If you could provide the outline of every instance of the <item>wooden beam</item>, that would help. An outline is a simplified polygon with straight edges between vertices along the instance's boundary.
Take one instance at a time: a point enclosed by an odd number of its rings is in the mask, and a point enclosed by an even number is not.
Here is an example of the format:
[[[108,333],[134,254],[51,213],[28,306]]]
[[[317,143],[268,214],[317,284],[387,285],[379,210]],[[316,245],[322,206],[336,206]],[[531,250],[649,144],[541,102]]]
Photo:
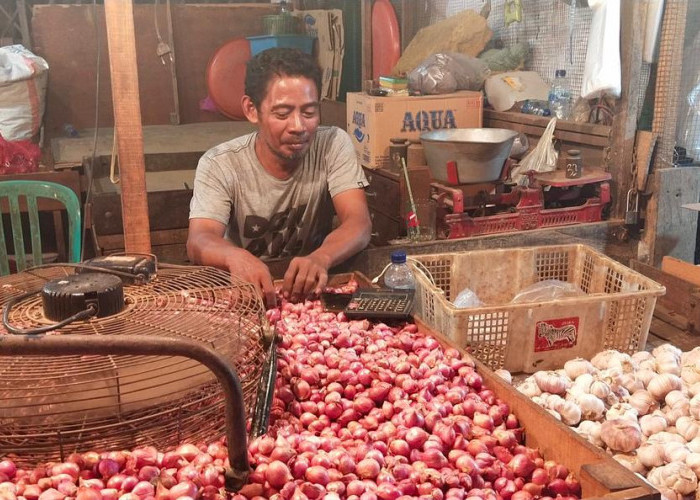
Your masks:
[[[611,216],[621,218],[625,215],[626,194],[632,185],[631,171],[633,160],[633,156],[638,109],[638,102],[639,84],[642,66],[642,52],[644,40],[644,21],[646,14],[646,3],[635,0],[623,0],[620,7],[621,33],[620,45],[621,49],[622,90],[614,117],[610,142],[610,170],[613,176],[613,182],[612,186],[614,195]]]
[[[372,63],[372,0],[361,0],[361,21],[362,25],[361,38],[361,53],[362,83],[373,78]]]
[[[115,124],[117,136],[120,168],[125,247],[125,252],[151,253],[150,234],[145,176],[145,166],[138,80],[133,10],[132,0],[105,0],[105,9]]]

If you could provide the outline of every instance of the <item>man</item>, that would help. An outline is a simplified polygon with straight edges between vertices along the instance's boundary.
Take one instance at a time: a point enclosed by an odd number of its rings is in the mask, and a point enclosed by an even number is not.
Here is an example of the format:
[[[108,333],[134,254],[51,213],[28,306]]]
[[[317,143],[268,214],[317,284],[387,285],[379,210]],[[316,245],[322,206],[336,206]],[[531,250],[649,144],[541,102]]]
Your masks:
[[[322,73],[312,57],[298,50],[277,48],[262,52],[248,62],[245,83],[245,95],[242,99],[243,111],[248,120],[257,125],[258,131],[214,147],[201,158],[196,171],[190,217],[187,251],[191,262],[227,269],[230,273],[254,284],[269,306],[275,305],[276,297],[270,272],[264,261],[271,258],[294,256],[284,276],[282,293],[293,301],[300,300],[312,292],[318,293],[326,285],[329,269],[363,249],[369,242],[371,225],[364,192],[367,182],[357,162],[349,136],[338,127],[320,127],[319,99]],[[333,208],[340,224],[331,232]]]

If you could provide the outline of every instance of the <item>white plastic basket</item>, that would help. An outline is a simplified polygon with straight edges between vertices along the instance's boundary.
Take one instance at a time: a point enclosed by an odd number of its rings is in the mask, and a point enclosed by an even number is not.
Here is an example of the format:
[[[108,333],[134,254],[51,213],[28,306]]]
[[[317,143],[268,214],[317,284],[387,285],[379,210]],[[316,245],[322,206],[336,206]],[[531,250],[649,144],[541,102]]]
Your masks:
[[[589,359],[598,352],[610,348],[632,354],[645,346],[657,296],[666,293],[663,286],[585,245],[561,245],[410,256],[420,262],[430,271],[435,285],[422,273],[416,272],[416,316],[432,328],[446,335],[493,369],[504,368],[514,372],[532,372],[543,369],[561,368],[566,360],[579,356]],[[555,279],[576,284],[587,295],[557,300],[517,304],[509,303],[517,293],[534,282]],[[451,302],[463,288],[470,288],[487,305],[469,309],[457,309]]]

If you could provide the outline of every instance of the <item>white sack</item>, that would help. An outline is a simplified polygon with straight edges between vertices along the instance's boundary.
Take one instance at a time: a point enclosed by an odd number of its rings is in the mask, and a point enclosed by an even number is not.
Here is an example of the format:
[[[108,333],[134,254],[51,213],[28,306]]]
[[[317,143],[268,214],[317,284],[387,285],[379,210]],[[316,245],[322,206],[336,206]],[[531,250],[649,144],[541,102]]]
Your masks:
[[[620,33],[620,0],[589,0],[589,6],[594,10],[588,38],[588,45],[581,89],[581,97],[588,99],[599,97],[604,94],[619,97],[621,93]]]
[[[0,134],[8,141],[30,140],[39,131],[44,111],[48,71],[48,65],[44,59],[34,54],[21,45],[0,47]]]

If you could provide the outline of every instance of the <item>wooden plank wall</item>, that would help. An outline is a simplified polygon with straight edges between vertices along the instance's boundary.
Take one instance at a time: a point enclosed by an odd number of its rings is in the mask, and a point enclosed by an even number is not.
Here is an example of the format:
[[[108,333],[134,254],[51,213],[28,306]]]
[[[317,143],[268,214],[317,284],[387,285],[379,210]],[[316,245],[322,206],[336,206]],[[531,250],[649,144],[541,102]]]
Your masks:
[[[69,122],[77,129],[94,128],[95,111],[96,67],[98,36],[100,51],[99,127],[112,127],[114,122],[104,12],[103,5],[34,5],[32,26],[35,52],[46,59],[50,67],[45,120],[47,136],[52,137],[63,134],[62,125]],[[205,72],[209,59],[216,49],[231,38],[258,35],[262,33],[262,16],[273,13],[276,6],[268,4],[173,4],[172,8],[181,123],[192,123],[229,120],[220,114],[199,111],[199,101],[206,96]],[[154,17],[156,13],[153,4],[136,4],[134,8],[134,17],[143,125],[169,124],[173,104],[172,80],[168,63],[164,65],[156,53],[157,40]],[[164,41],[168,39],[165,6],[162,1],[158,6],[159,30]]]

